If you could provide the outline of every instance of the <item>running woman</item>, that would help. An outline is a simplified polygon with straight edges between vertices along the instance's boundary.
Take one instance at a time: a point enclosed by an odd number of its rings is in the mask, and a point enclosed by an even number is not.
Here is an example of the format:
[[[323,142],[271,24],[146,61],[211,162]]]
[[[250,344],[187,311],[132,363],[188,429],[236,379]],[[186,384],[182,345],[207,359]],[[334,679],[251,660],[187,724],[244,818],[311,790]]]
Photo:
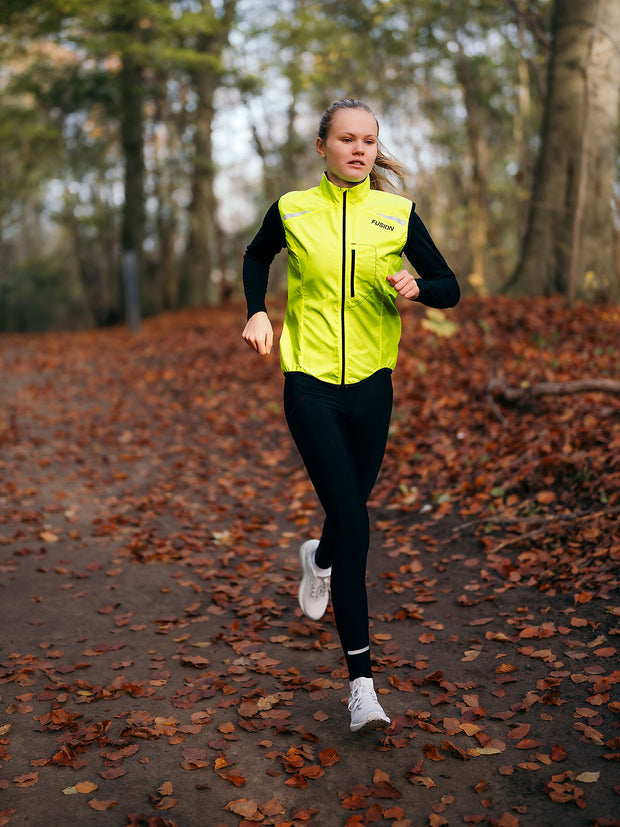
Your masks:
[[[284,408],[287,424],[326,516],[320,538],[305,540],[300,547],[301,574],[298,602],[304,615],[317,621],[325,614],[331,589],[333,612],[349,674],[350,731],[389,726],[390,720],[376,697],[371,666],[368,605],[365,576],[370,537],[367,503],[378,475],[385,451],[393,401],[391,374],[396,364],[401,322],[396,303],[397,296],[435,308],[454,307],[460,298],[459,284],[408,198],[391,190],[387,173],[402,177],[405,169],[380,146],[378,121],[367,104],[347,98],[330,105],[321,118],[315,146],[324,161],[326,170],[318,186],[307,190],[287,192],[271,205],[244,258],[243,277],[248,314],[242,339],[261,356],[271,353],[274,335],[265,302],[270,265],[280,249],[288,248],[288,297],[280,345],[281,366],[284,374]],[[403,253],[416,270],[417,278],[403,267]]]

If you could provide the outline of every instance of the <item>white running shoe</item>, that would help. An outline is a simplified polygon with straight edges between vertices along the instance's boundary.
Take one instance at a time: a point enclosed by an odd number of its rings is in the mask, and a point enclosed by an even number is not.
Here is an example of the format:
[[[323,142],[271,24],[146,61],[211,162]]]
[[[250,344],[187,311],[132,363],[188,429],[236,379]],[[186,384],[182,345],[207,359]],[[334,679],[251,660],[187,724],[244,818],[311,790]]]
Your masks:
[[[322,618],[326,610],[329,596],[329,587],[331,572],[331,568],[323,570],[317,570],[314,561],[315,552],[319,545],[319,540],[308,540],[301,545],[299,552],[303,573],[299,588],[298,599],[302,611],[309,619],[318,620]]]
[[[390,725],[391,721],[384,711],[377,699],[372,678],[360,677],[350,682],[350,696],[348,707],[351,714],[351,721],[350,728],[353,733],[366,729],[380,729]]]

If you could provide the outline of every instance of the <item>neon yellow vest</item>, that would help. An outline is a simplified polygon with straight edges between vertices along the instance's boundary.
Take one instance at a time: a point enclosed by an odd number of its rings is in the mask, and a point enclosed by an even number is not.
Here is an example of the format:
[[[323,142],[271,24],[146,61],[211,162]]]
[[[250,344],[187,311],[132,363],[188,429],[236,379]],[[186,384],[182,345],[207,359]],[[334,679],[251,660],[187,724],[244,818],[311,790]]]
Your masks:
[[[397,292],[386,282],[386,277],[402,269],[402,251],[406,241],[412,202],[395,194],[372,190],[368,179],[349,189],[334,186],[324,174],[320,186],[308,190],[288,192],[279,199],[279,207],[285,231],[288,250],[288,299],[280,345],[282,371],[300,371],[332,384],[348,384],[358,382],[382,368],[395,368],[402,324],[395,303]]]

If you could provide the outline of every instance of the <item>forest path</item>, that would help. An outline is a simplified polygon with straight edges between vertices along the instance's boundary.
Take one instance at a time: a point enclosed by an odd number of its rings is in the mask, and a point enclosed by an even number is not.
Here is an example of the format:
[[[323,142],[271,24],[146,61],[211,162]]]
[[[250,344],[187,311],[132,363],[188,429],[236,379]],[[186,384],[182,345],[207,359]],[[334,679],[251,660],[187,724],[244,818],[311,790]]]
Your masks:
[[[582,357],[601,377],[618,375],[618,355],[611,348],[619,320],[603,308],[587,316],[544,302],[538,316],[525,323],[523,304],[464,302],[455,315],[458,331],[448,339],[432,329],[413,337],[416,308],[404,309],[406,335],[395,379],[396,405],[388,454],[371,503],[373,529],[368,578],[376,684],[393,723],[389,730],[360,737],[349,734],[346,678],[331,612],[318,624],[302,618],[296,599],[299,542],[320,530],[321,514],[282,420],[278,358],[256,359],[238,337],[244,318],[239,307],[168,315],[146,322],[137,335],[121,330],[0,338],[5,404],[0,419],[0,825],[138,825],[196,827],[267,825],[429,825],[480,824],[529,827],[618,824],[619,692],[618,496],[620,407],[616,399],[602,396],[536,402],[535,407],[508,408],[501,423],[485,395],[484,382],[500,367],[515,379],[571,376]],[[581,331],[578,358],[570,335],[554,338],[549,330]]]

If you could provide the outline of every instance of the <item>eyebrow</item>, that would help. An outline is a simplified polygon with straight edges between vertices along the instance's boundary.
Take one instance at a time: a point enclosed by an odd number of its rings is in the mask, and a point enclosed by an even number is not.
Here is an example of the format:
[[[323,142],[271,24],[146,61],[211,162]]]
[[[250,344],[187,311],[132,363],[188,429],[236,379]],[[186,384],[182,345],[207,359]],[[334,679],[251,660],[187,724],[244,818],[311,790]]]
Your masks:
[[[377,138],[379,134],[375,133],[366,133],[364,136],[362,133],[358,133],[348,130],[343,130],[337,134],[342,137],[347,136],[351,136],[355,137],[359,134],[366,138],[372,137],[373,138]]]

